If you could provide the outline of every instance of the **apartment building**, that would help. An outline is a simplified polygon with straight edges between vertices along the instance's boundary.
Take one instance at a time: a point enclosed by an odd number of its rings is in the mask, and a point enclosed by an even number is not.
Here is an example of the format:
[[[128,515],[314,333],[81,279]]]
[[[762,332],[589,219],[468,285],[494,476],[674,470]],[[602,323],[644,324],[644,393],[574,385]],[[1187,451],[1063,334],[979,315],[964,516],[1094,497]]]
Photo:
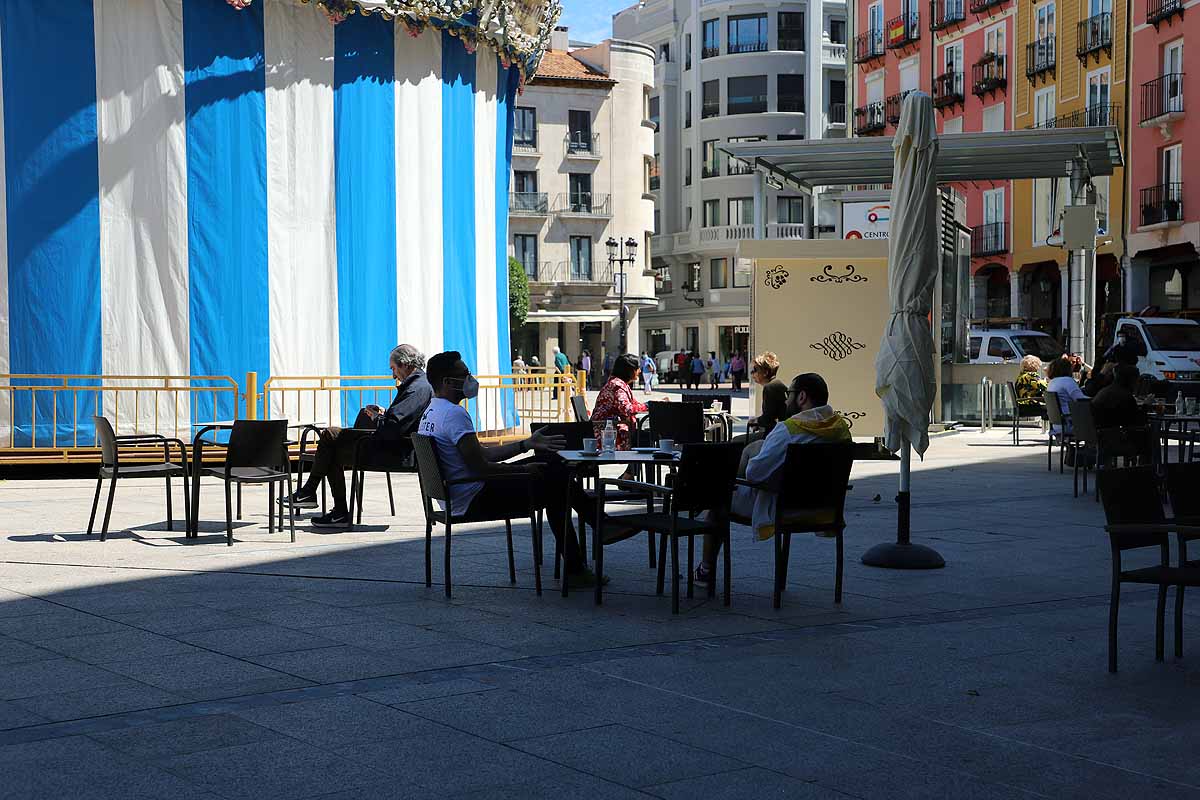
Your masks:
[[[1126,278],[1129,309],[1137,309],[1152,304],[1167,312],[1200,311],[1200,157],[1200,123],[1188,117],[1200,110],[1200,16],[1184,15],[1184,0],[1145,0],[1133,10],[1131,89],[1129,176],[1128,250],[1130,257]],[[1192,30],[1191,45],[1185,48],[1186,31]]]
[[[900,121],[902,103],[907,94],[918,89],[932,95],[940,133],[952,133],[1007,130],[1012,128],[1012,49],[1017,0],[933,0],[926,5],[915,0],[856,0],[856,32],[852,55],[857,74],[853,128],[855,135],[891,135]],[[965,200],[967,225],[972,228],[969,305],[971,318],[977,322],[1007,318],[1020,314],[1021,285],[1012,275],[1011,230],[1013,191],[1009,181],[982,181],[952,187]]]
[[[606,353],[619,353],[621,269],[609,265],[606,243],[610,238],[639,242],[638,263],[623,269],[629,351],[639,352],[639,319],[644,309],[657,307],[653,274],[649,269],[649,242],[654,222],[654,203],[646,188],[654,148],[653,126],[646,118],[655,77],[655,52],[645,44],[614,39],[594,45],[571,46],[566,28],[558,28],[535,76],[516,99],[511,188],[509,200],[510,253],[524,266],[530,289],[530,312],[524,327],[512,333],[513,349],[527,360],[536,355],[543,364],[551,363],[552,347],[559,346],[574,361],[587,348],[599,364]]]
[[[1130,6],[1105,0],[1045,0],[1037,3],[1019,3],[1016,12],[1016,42],[1012,86],[1014,125],[1018,129],[1117,126],[1123,151],[1128,153],[1127,104],[1127,39]],[[1066,252],[1054,244],[1064,205],[1070,203],[1069,180],[1064,178],[1017,182],[1014,187],[1012,235],[1012,264],[1018,283],[1016,315],[1031,318],[1035,327],[1065,339],[1066,311],[1070,303]],[[1094,307],[1096,320],[1124,308],[1121,275],[1124,235],[1124,170],[1118,168],[1113,176],[1093,178],[1098,221]]]
[[[844,0],[751,2],[734,0],[648,0],[614,15],[614,36],[648,43],[656,54],[654,90],[648,101],[654,146],[647,186],[655,207],[652,267],[656,273],[657,306],[640,312],[643,349],[655,352],[679,350],[716,351],[725,359],[734,351],[746,351],[749,341],[749,271],[735,260],[737,241],[754,237],[754,197],[757,178],[749,165],[725,158],[718,147],[728,142],[845,136],[846,123],[846,11]],[[803,238],[812,235],[813,207],[809,198],[768,185],[763,192],[764,230],[769,238]]]

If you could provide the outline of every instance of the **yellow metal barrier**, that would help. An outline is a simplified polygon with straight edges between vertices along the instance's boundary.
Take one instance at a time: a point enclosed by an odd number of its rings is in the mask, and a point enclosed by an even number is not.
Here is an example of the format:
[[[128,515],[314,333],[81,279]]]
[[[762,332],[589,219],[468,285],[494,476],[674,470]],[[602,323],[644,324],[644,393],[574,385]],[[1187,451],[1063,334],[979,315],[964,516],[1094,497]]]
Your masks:
[[[94,428],[92,414],[108,416],[117,434],[158,434],[190,441],[192,421],[201,421],[197,409],[202,407],[204,420],[213,420],[240,415],[238,384],[229,376],[98,375],[0,374],[0,464],[25,464],[97,460],[99,451],[93,446]]]

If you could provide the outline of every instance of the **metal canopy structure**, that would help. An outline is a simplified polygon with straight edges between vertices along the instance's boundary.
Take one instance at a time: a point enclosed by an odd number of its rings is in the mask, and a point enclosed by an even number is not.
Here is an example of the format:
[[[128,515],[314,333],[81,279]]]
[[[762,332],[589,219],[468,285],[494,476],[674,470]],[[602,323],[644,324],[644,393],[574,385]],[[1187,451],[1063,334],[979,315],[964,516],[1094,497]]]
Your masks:
[[[935,178],[941,183],[1062,177],[1069,175],[1071,162],[1081,162],[1087,177],[1111,175],[1115,167],[1124,166],[1116,127],[1065,128],[940,135]],[[892,137],[857,137],[794,141],[766,141],[722,144],[720,149],[784,183],[806,192],[817,186],[890,183],[893,175]]]

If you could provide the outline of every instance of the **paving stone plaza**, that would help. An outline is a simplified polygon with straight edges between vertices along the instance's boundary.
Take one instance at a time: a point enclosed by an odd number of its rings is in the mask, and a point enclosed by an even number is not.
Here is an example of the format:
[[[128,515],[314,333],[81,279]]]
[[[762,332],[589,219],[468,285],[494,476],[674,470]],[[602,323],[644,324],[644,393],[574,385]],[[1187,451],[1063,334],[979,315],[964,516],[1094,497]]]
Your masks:
[[[604,561],[612,582],[599,609],[586,590],[561,599],[547,567],[545,596],[534,596],[529,528],[516,525],[518,585],[508,584],[503,526],[456,528],[454,598],[443,598],[437,557],[431,590],[423,584],[424,527],[415,475],[396,476],[397,517],[390,517],[382,478],[369,476],[363,526],[353,532],[318,533],[301,523],[297,543],[267,531],[265,490],[246,490],[246,515],[232,548],[225,547],[219,484],[205,484],[199,541],[165,530],[161,482],[120,484],[108,542],[85,536],[93,480],[6,481],[0,487],[0,792],[4,798],[314,797],[380,798],[835,798],[1200,797],[1200,662],[1194,642],[1177,661],[1168,623],[1166,662],[1154,661],[1154,589],[1124,588],[1118,674],[1105,670],[1110,557],[1100,506],[1089,496],[1072,499],[1069,474],[1046,473],[1044,445],[1010,446],[1007,433],[967,431],[937,438],[913,474],[913,539],[936,546],[949,565],[934,572],[894,572],[862,567],[858,558],[871,545],[895,536],[895,462],[856,463],[849,502],[844,603],[833,604],[833,542],[803,535],[795,540],[783,609],[771,609],[772,550],[734,529],[732,608],[697,595],[673,618],[668,597],[656,597],[642,537],[609,548]],[[1200,631],[1200,611],[1192,603],[1184,626]]]

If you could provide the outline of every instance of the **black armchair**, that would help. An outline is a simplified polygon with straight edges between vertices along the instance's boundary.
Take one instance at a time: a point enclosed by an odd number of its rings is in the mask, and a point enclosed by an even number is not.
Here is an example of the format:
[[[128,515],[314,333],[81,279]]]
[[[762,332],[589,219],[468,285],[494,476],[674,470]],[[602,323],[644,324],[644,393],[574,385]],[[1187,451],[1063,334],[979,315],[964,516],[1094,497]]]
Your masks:
[[[161,477],[165,479],[166,491],[167,531],[173,530],[172,496],[171,477],[183,478],[185,501],[185,530],[190,529],[189,494],[186,445],[180,439],[166,437],[156,434],[116,435],[112,426],[104,416],[93,416],[97,438],[101,448],[101,461],[94,498],[88,525],[88,536],[92,534],[103,482],[106,477],[110,480],[105,512],[99,540],[106,541],[117,481],[121,478],[148,478]],[[121,463],[121,451],[134,447],[141,449],[158,445],[162,446],[162,461],[149,463]],[[172,462],[171,446],[177,447],[180,459],[178,464]]]
[[[239,488],[244,484],[266,484],[273,490],[276,483],[286,483],[287,497],[293,494],[292,476],[287,445],[288,420],[235,420],[225,449],[224,466],[202,468],[201,474],[220,478],[224,481],[228,547],[233,545],[233,512],[232,487],[236,484]],[[295,543],[295,508],[288,504],[290,540]],[[268,501],[268,529],[272,534],[275,530],[274,503]]]
[[[515,561],[512,534],[512,517],[498,517],[469,511],[463,516],[454,517],[450,489],[452,485],[477,482],[478,479],[445,480],[433,440],[425,435],[413,434],[411,438],[419,478],[426,524],[425,569],[426,587],[432,587],[432,530],[435,523],[445,526],[443,575],[446,598],[450,598],[452,593],[451,566],[452,525],[463,523],[504,521],[506,529],[508,567],[510,583],[516,584]],[[486,477],[486,482],[506,481],[512,483],[514,492],[524,490],[528,498],[527,510],[533,539],[533,563],[536,593],[542,595],[541,565],[542,543],[541,508],[535,499],[532,480],[526,474]],[[434,500],[444,503],[444,511],[434,508]]]

